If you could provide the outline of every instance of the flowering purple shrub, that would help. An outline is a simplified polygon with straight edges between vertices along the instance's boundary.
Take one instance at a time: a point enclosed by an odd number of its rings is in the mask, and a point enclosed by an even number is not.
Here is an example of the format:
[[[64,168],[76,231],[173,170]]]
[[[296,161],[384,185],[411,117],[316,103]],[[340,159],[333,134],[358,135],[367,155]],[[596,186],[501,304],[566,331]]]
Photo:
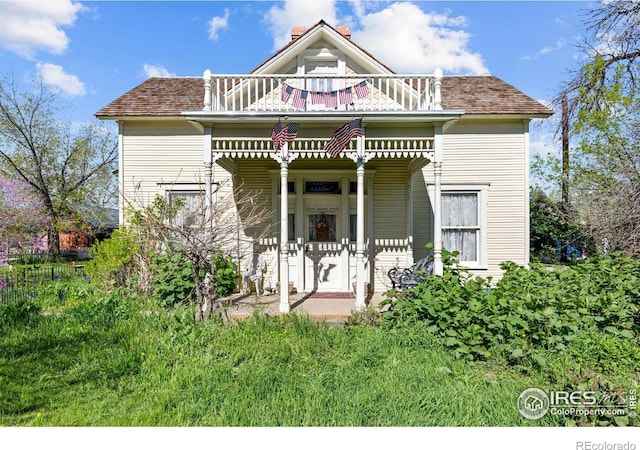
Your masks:
[[[39,197],[35,195],[29,185],[17,179],[0,177],[0,213],[0,247],[4,250],[21,242],[33,240],[34,245],[44,246],[42,238],[37,237],[45,230],[50,222]]]

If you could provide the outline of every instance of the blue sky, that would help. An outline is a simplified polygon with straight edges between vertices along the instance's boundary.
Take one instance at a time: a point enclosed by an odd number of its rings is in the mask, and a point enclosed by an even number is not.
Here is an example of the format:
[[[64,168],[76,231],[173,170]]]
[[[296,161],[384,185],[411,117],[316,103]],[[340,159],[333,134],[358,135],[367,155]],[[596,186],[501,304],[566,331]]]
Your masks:
[[[129,1],[21,0],[17,2],[0,0],[0,77],[12,76],[21,81],[40,76],[53,87],[58,88],[73,106],[72,120],[90,120],[93,113],[150,76],[200,76],[207,67],[215,73],[244,73],[253,69],[288,41],[292,25],[310,26],[322,18],[332,25],[350,25],[352,39],[398,73],[430,73],[436,67],[443,68],[445,75],[490,73],[513,85],[537,100],[548,101],[553,97],[560,83],[581,61],[577,45],[585,29],[583,12],[591,3],[583,1],[375,1],[293,0],[277,2],[263,1]],[[553,145],[548,131],[532,132],[532,151],[539,152]]]

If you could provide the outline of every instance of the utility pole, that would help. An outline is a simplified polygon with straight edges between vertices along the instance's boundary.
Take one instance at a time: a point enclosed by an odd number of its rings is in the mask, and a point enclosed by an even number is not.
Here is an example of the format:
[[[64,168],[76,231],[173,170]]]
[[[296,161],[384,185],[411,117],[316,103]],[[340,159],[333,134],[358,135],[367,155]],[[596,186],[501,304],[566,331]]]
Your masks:
[[[568,221],[570,212],[569,195],[569,125],[568,102],[567,94],[562,95],[562,102],[561,106],[562,110],[561,124],[562,134],[562,164],[561,187],[561,193],[562,199],[561,208],[564,221]],[[566,262],[569,242],[567,234],[561,237],[560,248],[560,261]]]

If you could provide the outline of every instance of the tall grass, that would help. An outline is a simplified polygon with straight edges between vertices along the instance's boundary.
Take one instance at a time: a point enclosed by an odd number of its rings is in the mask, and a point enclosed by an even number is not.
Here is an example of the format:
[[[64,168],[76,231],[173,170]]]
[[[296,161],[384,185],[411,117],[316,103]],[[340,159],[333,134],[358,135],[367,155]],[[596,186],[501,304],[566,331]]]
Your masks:
[[[340,328],[317,324],[295,315],[284,317],[254,317],[229,327],[213,321],[197,326],[192,322],[193,312],[183,309],[170,314],[141,301],[92,292],[77,290],[70,305],[61,305],[48,315],[19,304],[11,314],[0,312],[0,425],[63,426],[491,426],[534,425],[519,415],[515,404],[520,391],[543,381],[494,364],[462,362],[446,352],[425,327],[419,325],[395,330],[359,327]],[[556,425],[558,418],[546,417],[535,424]]]
[[[213,320],[201,325],[193,324],[193,312],[186,308],[168,311],[142,299],[116,293],[106,294],[79,280],[74,282],[52,284],[42,289],[40,297],[0,306],[0,425],[27,426],[507,426],[562,425],[570,423],[567,418],[549,415],[536,422],[522,418],[515,407],[519,393],[530,387],[561,389],[573,386],[574,370],[590,369],[606,374],[618,387],[636,375],[640,353],[633,343],[597,334],[579,335],[562,355],[549,355],[547,370],[529,366],[509,366],[497,359],[481,362],[455,359],[422,322],[391,329],[356,326],[341,328],[316,323],[295,315],[278,317],[258,316],[227,326]]]

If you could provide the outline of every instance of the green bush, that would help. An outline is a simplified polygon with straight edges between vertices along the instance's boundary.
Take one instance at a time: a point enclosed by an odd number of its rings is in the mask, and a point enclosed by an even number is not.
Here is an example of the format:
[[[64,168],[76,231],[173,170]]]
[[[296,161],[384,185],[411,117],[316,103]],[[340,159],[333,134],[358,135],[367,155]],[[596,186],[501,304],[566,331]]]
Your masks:
[[[512,362],[532,361],[540,366],[545,364],[544,353],[564,351],[582,330],[599,331],[618,338],[637,340],[640,330],[639,313],[640,305],[640,263],[624,257],[604,257],[571,266],[549,270],[541,265],[532,265],[530,270],[510,262],[502,264],[504,277],[493,287],[490,279],[474,278],[466,271],[447,263],[442,277],[430,277],[427,282],[400,295],[392,291],[383,303],[389,306],[384,315],[385,323],[392,325],[421,321],[425,321],[442,341],[456,356],[472,358],[486,358],[492,353],[502,353]]]
[[[191,263],[185,260],[184,255],[162,253],[153,258],[151,266],[153,273],[154,296],[164,305],[189,304],[196,299],[194,277]],[[216,254],[212,258],[214,276],[215,294],[217,298],[226,296],[232,293],[236,287],[235,281],[238,275],[237,267],[231,258],[222,254]],[[205,277],[203,272],[200,277]]]
[[[195,283],[191,263],[184,261],[180,254],[172,254],[162,253],[152,258],[151,269],[153,273],[152,279],[154,291],[154,296],[164,305],[169,306],[180,304],[189,304],[195,300]]]
[[[126,229],[118,229],[113,232],[110,238],[96,243],[93,248],[93,259],[86,264],[85,268],[85,272],[91,279],[95,283],[104,288],[108,289],[124,285],[134,273],[134,256],[138,251],[137,241],[134,236],[128,233]]]
[[[236,280],[239,275],[237,266],[231,257],[220,253],[213,256],[212,261],[214,267],[215,289],[216,297],[222,297],[227,296],[234,292],[236,288]]]

